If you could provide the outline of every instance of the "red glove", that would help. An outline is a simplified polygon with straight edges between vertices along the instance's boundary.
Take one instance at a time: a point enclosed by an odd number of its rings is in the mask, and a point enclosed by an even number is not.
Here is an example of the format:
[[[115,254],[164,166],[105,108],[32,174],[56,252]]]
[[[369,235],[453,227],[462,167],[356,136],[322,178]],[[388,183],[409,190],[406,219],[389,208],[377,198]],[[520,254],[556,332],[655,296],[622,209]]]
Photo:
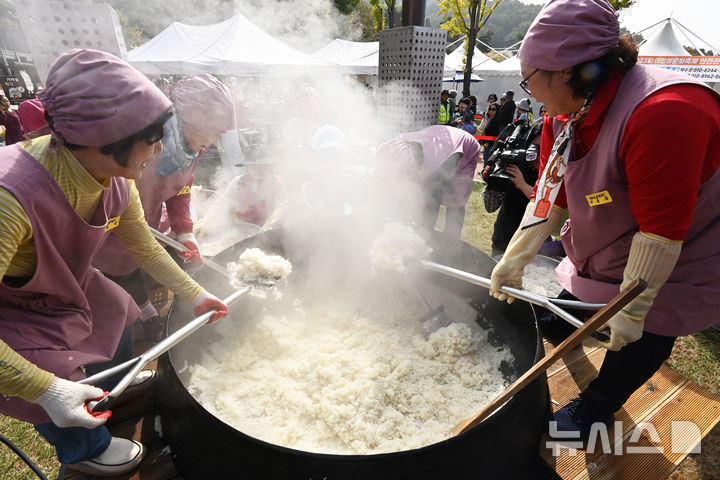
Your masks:
[[[199,250],[198,243],[193,233],[185,233],[177,236],[176,240],[189,249],[189,251],[183,252],[178,252],[179,255],[186,260],[187,260],[194,264],[199,264],[203,263],[203,260]]]
[[[193,311],[196,316],[199,316],[210,311],[215,310],[215,313],[211,317],[208,323],[211,324],[218,320],[227,316],[228,314],[228,306],[219,299],[205,290],[204,288],[192,301]]]

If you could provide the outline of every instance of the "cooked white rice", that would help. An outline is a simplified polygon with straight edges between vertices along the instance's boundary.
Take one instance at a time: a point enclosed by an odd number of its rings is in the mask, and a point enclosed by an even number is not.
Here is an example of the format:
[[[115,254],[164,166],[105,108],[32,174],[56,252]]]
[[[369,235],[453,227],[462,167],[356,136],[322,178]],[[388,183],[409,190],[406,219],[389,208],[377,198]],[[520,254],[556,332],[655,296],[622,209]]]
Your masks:
[[[507,349],[498,349],[487,343],[487,331],[481,330],[473,320],[476,312],[466,305],[468,320],[452,324],[425,337],[412,307],[398,301],[393,307],[379,307],[373,302],[353,306],[338,299],[324,299],[321,305],[306,305],[299,300],[292,301],[287,315],[267,313],[254,324],[227,319],[219,325],[221,340],[197,364],[190,367],[187,385],[190,392],[206,409],[226,423],[251,436],[274,444],[306,451],[339,454],[369,454],[395,452],[428,445],[448,438],[451,428],[476,412],[507,387],[499,370],[501,362],[513,359]]]
[[[288,260],[278,255],[268,255],[258,248],[247,248],[240,256],[237,262],[229,262],[227,265],[228,272],[232,278],[231,283],[234,287],[242,284],[255,283],[269,281],[276,282],[286,279],[292,271],[292,265]]]
[[[523,279],[523,288],[530,292],[549,297],[558,297],[563,288],[556,280],[554,269],[549,268],[537,265],[530,264],[525,267]]]
[[[430,249],[423,239],[410,227],[402,224],[393,222],[385,225],[384,230],[381,236],[374,240],[370,253],[371,265],[374,271],[393,271],[404,272],[408,260],[419,257],[424,254],[428,253]]]

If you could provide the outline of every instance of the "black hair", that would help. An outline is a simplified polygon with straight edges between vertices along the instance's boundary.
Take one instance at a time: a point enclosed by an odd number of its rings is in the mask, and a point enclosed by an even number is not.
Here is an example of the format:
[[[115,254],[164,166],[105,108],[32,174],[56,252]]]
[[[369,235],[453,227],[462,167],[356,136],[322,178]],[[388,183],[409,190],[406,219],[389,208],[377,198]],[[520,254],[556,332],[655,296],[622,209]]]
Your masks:
[[[467,98],[470,100],[471,104],[477,104],[477,98],[473,95],[471,95]]]
[[[152,123],[138,132],[130,136],[115,142],[99,147],[100,152],[106,155],[112,154],[115,161],[121,166],[125,167],[128,163],[130,152],[135,144],[140,141],[144,141],[151,145],[163,138],[165,124],[172,116],[174,112],[171,107],[162,114]],[[52,117],[45,111],[45,117],[51,130],[57,135],[63,138],[63,143],[69,150],[79,150],[88,147],[67,142],[61,134],[55,130]],[[53,145],[57,145],[55,139],[51,139]]]
[[[458,103],[466,104],[466,105],[470,106],[471,102],[469,98],[462,98]]]
[[[599,58],[581,63],[572,67],[571,76],[568,83],[573,90],[573,94],[579,98],[587,98],[592,95],[605,83],[612,73],[618,69],[624,71],[628,71],[636,64],[638,55],[638,48],[631,34],[625,34],[620,37],[618,46],[606,54]]]

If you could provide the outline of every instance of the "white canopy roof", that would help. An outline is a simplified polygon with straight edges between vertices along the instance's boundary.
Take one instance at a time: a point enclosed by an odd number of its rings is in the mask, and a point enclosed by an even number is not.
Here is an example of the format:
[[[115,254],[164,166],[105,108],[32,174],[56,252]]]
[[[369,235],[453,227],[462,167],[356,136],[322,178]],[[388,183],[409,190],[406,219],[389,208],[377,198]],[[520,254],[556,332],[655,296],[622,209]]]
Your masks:
[[[238,15],[217,24],[198,26],[174,22],[159,34],[141,46],[128,53],[128,62],[145,74],[184,74],[203,73],[237,75],[253,75],[263,73],[280,73],[290,71],[316,71],[322,69],[333,69],[330,65],[292,48],[259,28],[242,15]]]
[[[464,70],[464,63],[463,58],[465,55],[464,47],[460,46],[445,57],[445,64],[444,68],[445,72],[462,71]],[[491,60],[476,47],[473,49],[473,71],[482,63],[486,63],[486,61]]]
[[[674,31],[671,19],[667,19],[662,26],[656,29],[653,33],[648,36],[646,40],[639,48],[639,56],[687,56],[691,55],[684,48],[678,39]]]
[[[520,75],[520,62],[516,55],[500,62],[485,62],[474,70],[482,76],[497,76],[516,75]]]
[[[378,71],[379,57],[379,42],[357,42],[340,39],[335,39],[327,45],[316,52],[312,56],[316,59],[323,62],[334,64],[339,66],[341,71],[345,73],[358,74],[377,75]]]

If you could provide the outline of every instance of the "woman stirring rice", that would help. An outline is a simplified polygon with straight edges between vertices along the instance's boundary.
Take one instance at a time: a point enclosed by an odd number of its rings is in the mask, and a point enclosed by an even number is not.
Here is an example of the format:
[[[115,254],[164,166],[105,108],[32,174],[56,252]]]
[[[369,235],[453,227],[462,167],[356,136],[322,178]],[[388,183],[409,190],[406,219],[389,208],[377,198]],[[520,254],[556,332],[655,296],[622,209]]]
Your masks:
[[[555,428],[563,438],[588,440],[592,424],[611,424],[616,410],[657,371],[670,354],[676,337],[699,332],[717,323],[720,306],[720,204],[716,201],[720,193],[720,96],[705,85],[683,74],[636,64],[638,52],[631,35],[619,36],[618,15],[606,0],[552,0],[542,9],[528,31],[517,55],[521,63],[522,87],[547,108],[541,144],[541,175],[521,225],[491,276],[491,292],[501,300],[508,298],[497,290],[502,285],[520,287],[523,269],[558,223],[565,207],[572,213],[561,234],[567,257],[557,269],[559,282],[574,296],[588,302],[606,302],[637,278],[646,280],[648,288],[607,323],[612,338],[602,345],[609,350],[597,377],[572,402],[554,414]],[[656,122],[672,114],[673,123]]]
[[[134,470],[143,459],[145,450],[141,443],[111,436],[104,424],[110,413],[90,414],[84,404],[103,395],[103,389],[75,382],[132,356],[132,324],[140,310],[127,293],[90,266],[94,255],[112,230],[116,233],[136,261],[152,275],[186,301],[191,301],[197,315],[216,309],[213,320],[227,315],[227,306],[186,275],[154,239],[147,226],[134,182],[142,177],[144,168],[162,149],[163,126],[171,114],[171,103],[148,79],[120,59],[101,51],[74,49],[61,54],[52,65],[41,97],[53,134],[0,149],[0,347],[0,393],[6,396],[0,403],[0,413],[34,424],[37,431],[56,448],[59,461],[72,468],[100,476],[115,476]]]

